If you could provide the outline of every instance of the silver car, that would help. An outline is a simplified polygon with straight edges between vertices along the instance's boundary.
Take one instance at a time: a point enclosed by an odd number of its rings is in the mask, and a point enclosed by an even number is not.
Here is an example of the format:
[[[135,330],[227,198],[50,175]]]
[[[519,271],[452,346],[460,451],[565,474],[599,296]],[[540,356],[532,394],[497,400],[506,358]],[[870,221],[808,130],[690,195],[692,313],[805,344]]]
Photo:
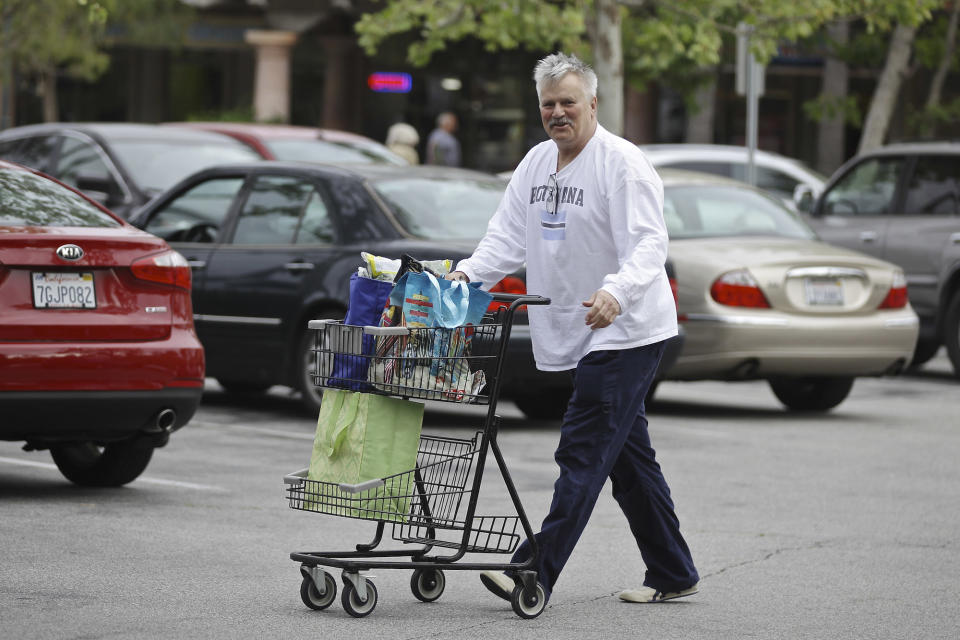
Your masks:
[[[918,319],[908,301],[903,271],[889,262],[821,242],[806,223],[774,197],[736,181],[696,173],[662,169],[665,191],[664,214],[670,236],[669,255],[677,270],[679,314],[686,327],[686,341],[677,362],[665,373],[666,380],[767,380],[778,399],[792,411],[826,411],[840,404],[848,395],[856,377],[896,374],[910,361],[918,335]]]

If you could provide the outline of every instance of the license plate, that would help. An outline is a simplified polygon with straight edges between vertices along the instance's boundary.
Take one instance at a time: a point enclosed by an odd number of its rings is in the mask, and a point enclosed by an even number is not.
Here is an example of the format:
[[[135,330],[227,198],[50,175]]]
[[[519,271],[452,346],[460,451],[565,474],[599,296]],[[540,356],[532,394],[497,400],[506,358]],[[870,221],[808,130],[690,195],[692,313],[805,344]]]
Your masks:
[[[58,272],[32,272],[33,300],[35,308],[68,308],[91,309],[96,308],[96,300],[94,284],[94,278],[92,273]]]
[[[809,305],[814,306],[843,306],[843,289],[842,282],[838,279],[810,278],[805,278],[805,284],[806,300]]]

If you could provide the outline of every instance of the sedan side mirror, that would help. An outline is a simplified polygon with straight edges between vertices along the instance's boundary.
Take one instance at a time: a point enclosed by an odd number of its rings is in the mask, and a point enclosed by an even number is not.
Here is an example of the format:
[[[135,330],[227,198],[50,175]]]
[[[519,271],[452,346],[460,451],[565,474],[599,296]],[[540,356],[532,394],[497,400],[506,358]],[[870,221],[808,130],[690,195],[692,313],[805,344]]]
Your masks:
[[[812,214],[815,204],[815,200],[812,188],[808,185],[800,183],[795,188],[793,194],[793,201],[798,211],[807,214]]]

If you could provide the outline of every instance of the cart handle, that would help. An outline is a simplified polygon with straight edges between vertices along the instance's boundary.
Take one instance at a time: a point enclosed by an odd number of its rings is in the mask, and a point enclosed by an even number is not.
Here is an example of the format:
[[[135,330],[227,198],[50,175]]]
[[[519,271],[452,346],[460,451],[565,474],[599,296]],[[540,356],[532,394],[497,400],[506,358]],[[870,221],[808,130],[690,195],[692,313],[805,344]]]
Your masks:
[[[527,294],[516,294],[497,292],[492,292],[493,300],[497,302],[501,302],[513,303],[517,303],[518,306],[526,304],[533,305],[549,305],[551,301],[550,298],[537,295]]]
[[[350,493],[358,493],[383,486],[386,482],[383,478],[369,480],[356,484],[338,483],[338,487],[343,491]],[[309,471],[307,467],[303,469],[284,476],[284,483],[290,485],[298,485],[303,483],[307,478]]]

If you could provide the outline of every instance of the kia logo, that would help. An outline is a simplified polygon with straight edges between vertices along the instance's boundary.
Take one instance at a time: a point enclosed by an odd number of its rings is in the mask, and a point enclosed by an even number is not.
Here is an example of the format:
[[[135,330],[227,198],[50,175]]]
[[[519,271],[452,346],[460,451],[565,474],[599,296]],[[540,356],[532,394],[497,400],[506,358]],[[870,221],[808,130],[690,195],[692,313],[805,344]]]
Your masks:
[[[56,251],[57,256],[64,260],[73,261],[81,259],[84,254],[82,248],[74,244],[67,244],[59,247]]]

